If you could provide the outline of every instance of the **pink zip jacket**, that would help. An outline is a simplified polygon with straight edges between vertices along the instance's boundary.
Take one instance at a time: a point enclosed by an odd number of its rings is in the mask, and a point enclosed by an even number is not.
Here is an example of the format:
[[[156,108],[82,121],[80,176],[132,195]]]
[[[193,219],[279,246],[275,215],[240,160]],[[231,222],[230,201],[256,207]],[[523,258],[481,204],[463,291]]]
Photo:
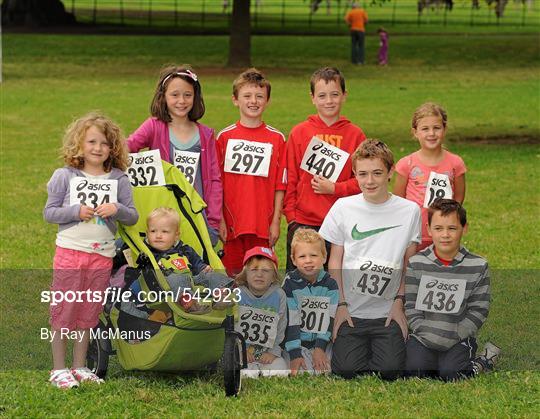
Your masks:
[[[209,225],[213,228],[218,229],[220,224],[222,207],[222,198],[223,194],[220,171],[217,158],[214,135],[214,130],[200,123],[196,123],[199,129],[201,148],[201,171],[203,186],[203,198],[207,205],[206,213]],[[170,155],[170,141],[168,124],[153,117],[149,117],[127,140],[127,142],[130,152],[137,152],[144,148],[157,149],[160,151],[162,159],[172,163]]]

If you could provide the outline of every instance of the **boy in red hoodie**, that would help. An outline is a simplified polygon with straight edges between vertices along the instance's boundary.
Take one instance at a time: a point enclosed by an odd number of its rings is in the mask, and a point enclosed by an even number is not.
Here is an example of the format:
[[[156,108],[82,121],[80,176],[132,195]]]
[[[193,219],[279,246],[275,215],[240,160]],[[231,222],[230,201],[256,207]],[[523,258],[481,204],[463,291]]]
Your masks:
[[[310,81],[311,98],[318,115],[312,115],[305,121],[295,126],[290,133],[287,145],[287,187],[284,200],[284,213],[288,223],[287,246],[287,271],[294,269],[290,257],[291,253],[290,244],[295,231],[302,227],[312,228],[318,231],[327,213],[338,198],[360,193],[359,185],[353,175],[350,157],[366,137],[361,129],[339,114],[346,99],[345,80],[341,72],[335,67],[325,67],[314,72]]]

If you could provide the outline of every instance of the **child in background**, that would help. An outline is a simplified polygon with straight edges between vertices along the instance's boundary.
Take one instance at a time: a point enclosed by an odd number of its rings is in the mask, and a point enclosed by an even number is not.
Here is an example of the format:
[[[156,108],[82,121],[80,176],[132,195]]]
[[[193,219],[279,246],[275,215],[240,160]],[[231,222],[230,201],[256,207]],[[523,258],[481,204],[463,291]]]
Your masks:
[[[338,285],[323,268],[327,257],[325,241],[314,229],[302,228],[295,231],[291,246],[291,255],[293,263],[297,269],[288,273],[284,282],[283,289],[287,297],[288,315],[288,323],[285,341],[285,349],[289,355],[291,374],[295,375],[301,370],[313,373],[330,372],[331,346],[330,340],[333,326],[333,321],[339,297]]]
[[[473,254],[461,245],[461,238],[467,231],[466,211],[458,201],[447,199],[436,199],[428,209],[428,232],[433,240],[433,244],[409,259],[405,282],[405,311],[412,334],[407,342],[407,354],[406,369],[409,375],[424,377],[430,376],[448,380],[469,377],[479,372],[492,370],[500,351],[494,344],[487,343],[483,355],[474,359],[477,347],[475,336],[487,318],[490,302],[490,277],[487,261],[481,257]]]
[[[418,247],[418,252],[433,243],[428,233],[427,207],[437,198],[454,199],[462,204],[465,196],[465,176],[466,168],[462,159],[458,155],[448,152],[443,146],[447,125],[447,115],[444,109],[435,103],[425,103],[416,110],[412,119],[412,133],[420,144],[420,150],[400,159],[396,166],[397,175],[393,193],[415,202],[421,207],[422,223],[422,242]]]
[[[327,213],[338,198],[360,193],[358,183],[353,176],[350,156],[365,138],[363,131],[340,114],[341,108],[347,97],[344,77],[337,68],[325,67],[314,72],[310,80],[311,100],[317,111],[317,115],[312,115],[305,121],[295,126],[291,131],[287,145],[287,188],[284,200],[284,213],[288,223],[287,246],[287,271],[294,269],[291,258],[290,244],[295,231],[301,227],[310,227],[317,231],[320,227]],[[327,251],[331,247],[327,243]]]
[[[47,185],[48,197],[43,216],[47,222],[58,224],[51,290],[61,292],[90,290],[102,294],[107,287],[115,253],[114,236],[117,230],[116,220],[130,226],[137,222],[138,215],[133,203],[131,186],[125,171],[127,167],[127,150],[124,139],[118,126],[104,116],[97,113],[91,113],[71,123],[65,134],[63,144],[63,158],[66,166],[55,171]],[[52,343],[53,365],[49,380],[52,385],[61,388],[72,388],[85,381],[99,383],[103,382],[85,366],[90,329],[96,326],[102,307],[101,302],[68,302],[64,301],[50,307],[50,322],[53,333]],[[78,331],[80,338],[73,342],[73,355],[72,368],[67,370],[65,362],[67,338],[61,335],[60,330]]]
[[[219,132],[217,140],[217,153],[220,166],[223,186],[223,215],[220,228],[220,237],[224,244],[224,256],[222,260],[229,275],[237,275],[242,269],[242,260],[247,251],[256,246],[273,247],[279,238],[282,203],[286,187],[286,177],[285,173],[286,157],[285,138],[282,133],[262,121],[262,116],[270,99],[271,85],[261,72],[254,68],[250,68],[239,75],[233,83],[233,103],[240,111],[240,120]]]
[[[280,346],[284,338],[287,322],[287,305],[285,293],[280,287],[277,266],[277,258],[272,249],[264,247],[254,247],[245,254],[243,271],[236,277],[236,282],[240,289],[239,318],[235,328],[246,337],[248,369],[242,370],[242,374],[247,377],[256,378],[260,376],[288,375],[289,371]]]
[[[188,65],[177,66],[173,65],[162,68],[151,105],[151,116],[127,139],[130,152],[137,152],[144,148],[159,149],[162,159],[178,167],[208,205],[204,213],[212,244],[217,244],[222,202],[222,190],[219,167],[217,161],[213,129],[197,122],[206,112],[200,83],[198,77]]]
[[[388,34],[386,30],[384,28],[380,27],[377,32],[378,32],[380,41],[380,46],[378,54],[378,64],[382,66],[383,65],[387,65],[388,63]]]

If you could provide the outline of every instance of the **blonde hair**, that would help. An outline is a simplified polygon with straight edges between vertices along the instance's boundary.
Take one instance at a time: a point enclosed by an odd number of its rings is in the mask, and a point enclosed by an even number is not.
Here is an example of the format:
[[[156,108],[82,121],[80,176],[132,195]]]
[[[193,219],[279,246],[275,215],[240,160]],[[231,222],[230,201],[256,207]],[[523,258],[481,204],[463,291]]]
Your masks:
[[[360,146],[357,148],[352,157],[352,162],[353,170],[356,170],[356,161],[363,159],[371,159],[378,158],[382,160],[384,164],[388,171],[393,167],[394,163],[393,153],[391,151],[385,143],[377,139],[367,139],[362,142]]]
[[[247,272],[251,264],[256,261],[265,260],[269,261],[272,265],[274,272],[274,278],[272,282],[279,285],[281,282],[276,264],[268,258],[258,255],[256,255],[248,259],[243,268],[241,272],[236,276],[235,281],[237,285],[243,285],[248,286],[247,281]]]
[[[428,102],[423,104],[415,110],[412,119],[412,128],[416,130],[418,122],[422,118],[435,116],[436,117],[440,117],[443,125],[446,129],[447,123],[447,114],[445,110],[439,105],[431,102]]]
[[[103,164],[105,172],[110,172],[114,166],[124,172],[128,166],[128,152],[126,142],[121,130],[117,124],[99,112],[95,111],[87,114],[79,118],[70,124],[66,130],[63,138],[62,157],[66,165],[79,169],[84,168],[84,158],[82,155],[81,149],[87,130],[92,127],[96,128],[105,136],[110,147],[110,153],[109,157]]]
[[[291,244],[291,259],[295,254],[295,249],[298,243],[319,244],[320,248],[323,258],[327,258],[327,253],[324,239],[320,236],[318,232],[310,228],[300,228],[296,230],[293,236]]]
[[[257,69],[252,67],[248,69],[243,72],[234,80],[233,85],[233,95],[235,99],[238,99],[238,94],[241,88],[247,85],[254,85],[266,89],[267,93],[267,99],[270,100],[271,89],[271,85],[269,81],[262,72]]]
[[[147,217],[146,221],[147,227],[151,221],[156,219],[167,218],[171,219],[175,224],[178,231],[180,224],[180,216],[177,211],[171,208],[167,207],[159,207],[151,211]]]

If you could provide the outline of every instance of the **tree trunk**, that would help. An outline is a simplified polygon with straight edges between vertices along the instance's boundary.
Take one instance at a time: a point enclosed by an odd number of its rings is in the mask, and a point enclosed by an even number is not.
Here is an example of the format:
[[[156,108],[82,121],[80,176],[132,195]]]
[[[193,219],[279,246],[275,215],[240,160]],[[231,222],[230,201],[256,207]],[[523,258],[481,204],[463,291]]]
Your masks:
[[[234,0],[233,6],[232,17],[230,32],[229,51],[228,66],[242,68],[251,66],[250,56],[251,54],[251,41],[250,10],[250,0]]]
[[[59,0],[4,0],[1,7],[2,15],[2,25],[11,26],[18,26],[22,25],[35,26],[46,26],[76,24],[75,17],[70,13],[66,13],[63,3]]]

